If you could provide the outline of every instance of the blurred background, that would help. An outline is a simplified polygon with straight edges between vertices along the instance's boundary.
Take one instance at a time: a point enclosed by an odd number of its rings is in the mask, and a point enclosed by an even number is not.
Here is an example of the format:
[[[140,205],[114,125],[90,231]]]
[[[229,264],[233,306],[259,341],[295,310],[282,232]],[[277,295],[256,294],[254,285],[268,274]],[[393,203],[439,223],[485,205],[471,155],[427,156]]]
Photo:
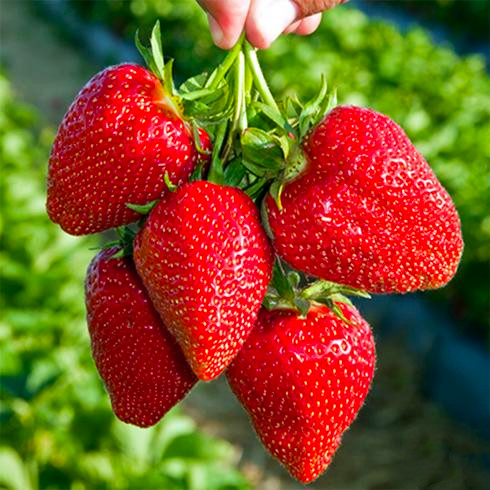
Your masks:
[[[193,1],[147,0],[44,0],[32,1],[0,0],[0,80],[1,228],[0,415],[0,487],[14,490],[173,489],[206,490],[236,489],[285,490],[302,488],[261,447],[244,414],[223,380],[197,386],[181,405],[151,429],[138,429],[116,421],[91,357],[83,301],[83,275],[98,243],[98,237],[75,238],[62,233],[45,215],[45,178],[49,151],[56,127],[75,94],[93,74],[108,64],[139,59],[131,44],[136,27],[147,33],[157,18],[161,18],[166,56],[175,58],[175,72],[178,82],[217,64],[225,54],[212,46],[204,15]],[[392,117],[404,128],[453,197],[462,219],[466,247],[459,273],[446,289],[420,295],[380,297],[358,305],[372,325],[377,340],[379,361],[372,391],[327,473],[310,486],[317,489],[490,489],[490,353],[489,340],[490,280],[490,80],[488,75],[490,2],[483,0],[435,0],[431,1],[353,1],[326,14],[318,32],[308,38],[284,37],[259,56],[275,94],[296,92],[306,99],[317,89],[322,72],[338,91],[340,102],[372,107]]]

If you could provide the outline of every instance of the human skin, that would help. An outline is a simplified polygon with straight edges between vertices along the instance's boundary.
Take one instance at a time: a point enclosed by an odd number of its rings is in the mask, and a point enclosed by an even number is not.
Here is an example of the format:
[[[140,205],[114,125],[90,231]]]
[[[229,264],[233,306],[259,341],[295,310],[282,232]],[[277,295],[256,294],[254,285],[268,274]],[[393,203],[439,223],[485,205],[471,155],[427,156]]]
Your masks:
[[[301,35],[308,35],[315,31],[322,19],[320,13],[346,1],[344,0],[197,0],[207,14],[211,32],[214,42],[223,49],[230,49],[237,41],[241,33],[245,31],[249,42],[257,48],[265,49],[282,33],[293,33]]]

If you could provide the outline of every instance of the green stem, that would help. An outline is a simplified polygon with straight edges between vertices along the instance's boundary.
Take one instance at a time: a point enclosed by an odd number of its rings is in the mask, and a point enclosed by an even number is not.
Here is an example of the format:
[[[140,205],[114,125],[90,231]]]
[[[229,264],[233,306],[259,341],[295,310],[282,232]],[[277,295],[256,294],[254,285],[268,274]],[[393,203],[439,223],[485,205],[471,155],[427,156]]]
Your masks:
[[[252,72],[255,84],[257,89],[265,103],[266,103],[278,112],[280,112],[278,107],[262,72],[255,49],[246,41],[243,44],[243,50],[248,64]]]
[[[240,52],[234,66],[234,102],[235,104],[232,125],[229,132],[227,142],[223,151],[222,158],[223,166],[225,165],[233,147],[234,139],[238,128],[241,122],[243,122],[243,114],[245,111],[244,103],[245,97],[244,98],[245,90],[245,62],[243,53]]]
[[[246,69],[243,78],[244,86],[244,90],[242,91],[241,108],[240,116],[239,121],[239,128],[242,132],[248,127],[247,110],[247,99],[250,92],[251,86],[247,86]]]
[[[211,74],[203,87],[213,89],[217,88],[219,84],[222,80],[226,74],[233,65],[237,57],[241,51],[243,43],[245,38],[245,34],[243,33],[233,48],[229,51],[227,55],[223,61]]]
[[[207,180],[214,183],[221,184],[223,179],[223,165],[222,160],[220,156],[221,149],[224,141],[227,129],[228,124],[225,120],[219,124],[216,134],[215,140],[213,146],[212,158]]]

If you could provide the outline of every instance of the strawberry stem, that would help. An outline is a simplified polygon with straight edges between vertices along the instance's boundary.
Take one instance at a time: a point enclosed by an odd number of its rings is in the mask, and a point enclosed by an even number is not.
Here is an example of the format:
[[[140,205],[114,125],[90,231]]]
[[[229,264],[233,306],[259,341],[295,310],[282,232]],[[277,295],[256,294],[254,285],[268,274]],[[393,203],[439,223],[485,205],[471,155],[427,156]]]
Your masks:
[[[248,65],[252,73],[254,83],[260,95],[264,101],[276,111],[280,113],[279,107],[277,105],[263,74],[255,49],[246,41],[243,44],[243,51]]]
[[[241,52],[243,43],[245,38],[245,34],[243,33],[237,42],[229,52],[225,58],[222,62],[211,74],[205,84],[203,88],[212,89],[216,89],[230,69],[234,64],[240,52]]]
[[[220,156],[221,151],[226,134],[228,124],[227,121],[224,121],[219,124],[213,144],[212,158],[209,172],[206,180],[218,184],[222,184],[224,180],[223,169],[223,162]]]
[[[239,51],[234,67],[234,113],[231,127],[228,134],[228,139],[223,151],[222,158],[223,165],[225,165],[232,150],[234,145],[234,141],[238,127],[246,121],[245,100],[245,62],[243,53]]]

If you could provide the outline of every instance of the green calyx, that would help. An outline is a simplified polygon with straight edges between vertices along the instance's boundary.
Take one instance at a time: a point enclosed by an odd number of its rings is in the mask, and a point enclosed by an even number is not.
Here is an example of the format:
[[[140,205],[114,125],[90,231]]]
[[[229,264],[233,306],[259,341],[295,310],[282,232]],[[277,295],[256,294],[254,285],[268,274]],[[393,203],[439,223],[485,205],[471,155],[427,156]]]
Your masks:
[[[317,280],[309,283],[305,276],[296,271],[290,269],[277,257],[273,271],[273,276],[266,295],[263,301],[263,306],[269,310],[278,309],[291,309],[297,311],[302,318],[306,317],[311,307],[315,304],[321,304],[327,306],[334,313],[345,322],[350,323],[337,303],[342,303],[353,306],[347,295],[355,296],[365,298],[370,298],[370,294],[360,290],[328,281],[322,280]]]
[[[213,146],[210,166],[206,177],[203,167],[193,178],[205,178],[219,184],[238,186],[255,199],[260,199],[269,189],[280,208],[280,195],[285,183],[297,176],[305,168],[306,160],[301,147],[301,139],[316,124],[335,101],[335,96],[328,93],[324,78],[317,96],[303,106],[296,100],[288,99],[280,103],[276,102],[260,66],[256,51],[242,35],[236,44],[227,54],[221,64],[209,73],[201,73],[186,80],[177,90],[174,86],[172,76],[172,60],[165,62],[162,49],[160,25],[157,21],[152,31],[148,46],[144,46],[136,33],[136,45],[151,70],[161,80],[164,91],[161,102],[165,108],[183,119],[195,143],[197,151],[202,154],[206,153],[200,143],[198,128],[204,128],[212,138]]]
[[[122,226],[115,229],[119,239],[106,243],[101,249],[106,250],[115,247],[118,249],[110,258],[113,259],[117,259],[133,255],[133,245],[134,239],[137,233],[134,229],[129,226]]]
[[[139,30],[135,35],[135,43],[137,48],[148,67],[153,73],[161,81],[163,89],[163,94],[161,102],[162,106],[168,111],[174,114],[179,118],[183,118],[183,104],[174,87],[172,69],[173,71],[173,59],[165,63],[163,53],[161,35],[160,22],[156,21],[151,33],[149,47],[143,45],[140,39]]]

